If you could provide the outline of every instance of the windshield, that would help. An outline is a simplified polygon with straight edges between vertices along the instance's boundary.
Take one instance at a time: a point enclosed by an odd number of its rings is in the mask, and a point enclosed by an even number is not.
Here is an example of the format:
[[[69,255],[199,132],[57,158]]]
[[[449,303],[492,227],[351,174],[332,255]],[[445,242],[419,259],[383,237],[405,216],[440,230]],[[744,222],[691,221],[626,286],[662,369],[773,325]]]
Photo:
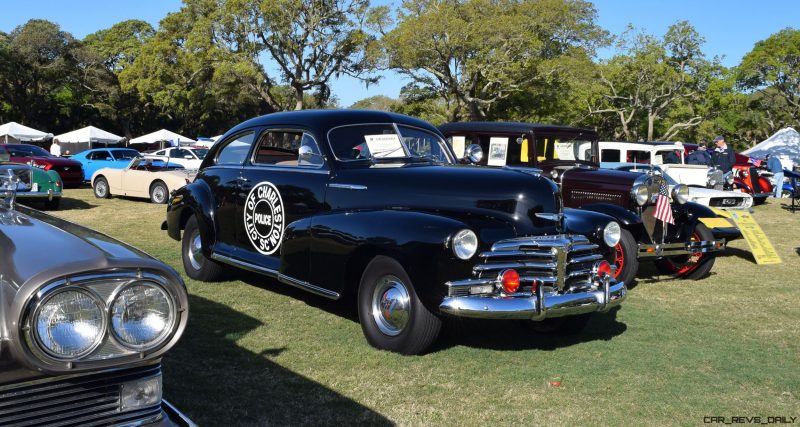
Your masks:
[[[209,150],[204,148],[202,149],[193,149],[193,151],[200,160],[201,158],[201,160],[205,158]]]
[[[50,153],[42,148],[37,146],[27,145],[8,145],[7,149],[10,155],[14,157],[30,157],[34,156],[39,157],[52,157]]]
[[[331,130],[328,135],[329,144],[336,158],[341,161],[350,161],[368,159],[375,161],[393,160],[424,159],[444,163],[455,163],[443,140],[435,134],[425,130],[401,125],[396,127],[392,124],[365,124],[338,127]]]
[[[113,154],[116,160],[131,160],[137,157],[139,157],[142,155],[138,151],[134,150],[114,150]]]
[[[592,141],[577,137],[573,138],[565,137],[540,135],[536,139],[536,144],[537,162],[557,160],[562,161],[591,161],[593,154],[593,146]]]

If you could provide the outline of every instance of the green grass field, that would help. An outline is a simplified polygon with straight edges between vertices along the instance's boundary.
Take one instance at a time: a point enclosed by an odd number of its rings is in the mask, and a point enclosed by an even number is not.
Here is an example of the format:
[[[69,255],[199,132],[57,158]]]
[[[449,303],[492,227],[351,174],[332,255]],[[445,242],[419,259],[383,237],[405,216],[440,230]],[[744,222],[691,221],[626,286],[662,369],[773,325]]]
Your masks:
[[[647,267],[619,311],[593,317],[593,323],[578,337],[535,336],[514,322],[449,322],[434,352],[423,356],[407,357],[371,349],[364,339],[353,307],[316,297],[259,276],[233,272],[231,281],[204,284],[185,277],[191,302],[189,328],[179,344],[164,359],[165,397],[202,425],[366,424],[435,425],[602,425],[698,425],[708,416],[779,416],[800,417],[800,212],[792,215],[773,200],[756,208],[754,214],[784,262],[779,265],[756,265],[744,240],[733,242],[706,279],[694,282],[674,280]],[[165,217],[165,207],[136,199],[95,200],[90,189],[67,190],[57,215],[96,229],[149,252],[183,274],[179,244],[158,228]],[[554,379],[562,382],[560,388],[548,385]]]

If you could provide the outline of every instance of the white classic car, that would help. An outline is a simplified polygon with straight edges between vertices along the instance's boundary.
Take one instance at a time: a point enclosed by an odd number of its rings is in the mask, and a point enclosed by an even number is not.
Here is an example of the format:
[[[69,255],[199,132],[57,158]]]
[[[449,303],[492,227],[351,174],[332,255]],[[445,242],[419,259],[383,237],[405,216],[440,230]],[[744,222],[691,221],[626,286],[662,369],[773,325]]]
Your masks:
[[[144,154],[145,158],[157,159],[172,164],[178,164],[187,169],[199,169],[200,165],[208,152],[208,148],[178,147],[171,147]]]
[[[684,144],[680,142],[622,142],[600,141],[599,145],[600,151],[600,161],[608,163],[627,163],[659,165],[664,173],[678,183],[685,184],[691,187],[705,187],[721,191],[727,179],[731,185],[734,179],[731,175],[725,176],[719,169],[702,165],[696,165],[686,164]]]
[[[166,202],[171,191],[175,190],[193,181],[197,171],[186,169],[180,166],[173,167],[149,158],[134,158],[125,169],[101,168],[92,175],[91,181],[95,196],[99,198],[109,198],[113,194],[122,196],[150,198],[151,202],[161,204]]]
[[[689,186],[689,201],[716,208],[731,209],[748,209],[753,206],[753,198],[750,194],[734,191],[726,191],[700,187]],[[613,169],[662,175],[670,188],[670,194],[673,187],[679,184],[676,180],[672,179],[670,175],[664,173],[663,166],[648,164],[617,162],[602,162],[601,167],[607,169]]]

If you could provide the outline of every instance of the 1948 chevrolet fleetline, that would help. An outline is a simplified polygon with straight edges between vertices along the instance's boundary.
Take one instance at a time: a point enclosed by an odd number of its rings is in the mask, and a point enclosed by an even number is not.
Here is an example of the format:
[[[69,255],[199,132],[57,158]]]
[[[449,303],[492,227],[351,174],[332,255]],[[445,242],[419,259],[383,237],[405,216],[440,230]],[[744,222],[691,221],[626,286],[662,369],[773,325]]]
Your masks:
[[[436,128],[426,122],[402,115],[374,111],[333,110],[278,113],[249,120],[231,129],[210,149],[194,182],[176,191],[170,199],[164,228],[173,239],[182,240],[183,267],[192,279],[215,280],[225,264],[250,270],[331,299],[355,296],[362,330],[372,346],[407,354],[422,353],[436,340],[443,315],[492,319],[517,319],[548,323],[581,324],[591,312],[606,311],[622,302],[626,292],[625,284],[614,279],[611,266],[601,258],[604,246],[618,243],[619,225],[605,214],[563,209],[558,188],[549,178],[534,173],[460,165]]]
[[[187,294],[181,278],[173,269],[133,248],[99,233],[14,203],[18,177],[12,174],[0,176],[0,425],[26,426],[32,425],[87,426],[112,425],[194,425],[162,398],[161,356],[177,342],[185,328],[188,314]]]

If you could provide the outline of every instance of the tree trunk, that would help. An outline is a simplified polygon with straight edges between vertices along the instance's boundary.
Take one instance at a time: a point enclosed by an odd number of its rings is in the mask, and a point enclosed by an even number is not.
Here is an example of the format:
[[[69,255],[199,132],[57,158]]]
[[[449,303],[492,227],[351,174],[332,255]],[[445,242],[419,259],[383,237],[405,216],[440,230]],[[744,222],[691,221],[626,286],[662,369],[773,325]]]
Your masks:
[[[654,128],[654,124],[655,116],[652,114],[648,114],[648,124],[647,141],[653,141]]]
[[[304,92],[302,87],[298,86],[294,86],[296,104],[295,106],[295,110],[302,110],[304,106],[303,98]]]

